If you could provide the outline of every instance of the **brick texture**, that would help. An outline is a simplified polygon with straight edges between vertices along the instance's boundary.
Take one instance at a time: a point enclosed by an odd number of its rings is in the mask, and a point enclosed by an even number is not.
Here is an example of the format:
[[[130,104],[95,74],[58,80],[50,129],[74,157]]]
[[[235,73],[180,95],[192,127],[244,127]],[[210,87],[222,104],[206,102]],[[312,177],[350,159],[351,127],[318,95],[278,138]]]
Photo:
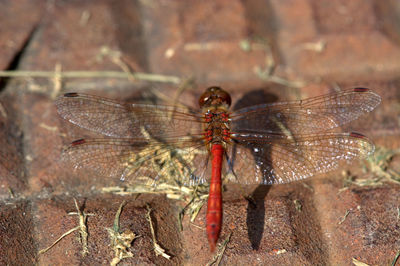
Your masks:
[[[293,184],[270,186],[252,186],[224,185],[223,224],[220,243],[232,234],[222,257],[222,265],[351,265],[353,259],[372,265],[388,265],[393,261],[400,247],[399,197],[400,189],[398,183],[388,181],[387,175],[399,173],[400,39],[399,35],[400,7],[398,1],[290,0],[208,1],[105,1],[22,1],[2,1],[0,33],[0,70],[55,71],[57,65],[64,71],[120,71],[128,66],[132,71],[171,75],[195,80],[190,89],[185,91],[176,99],[193,107],[206,86],[219,85],[232,93],[233,109],[261,103],[300,99],[355,86],[370,87],[382,97],[382,104],[376,110],[343,129],[359,131],[374,140],[378,152],[382,153],[380,172],[363,161],[345,169]],[[117,178],[106,178],[90,170],[75,171],[59,159],[63,148],[76,138],[99,136],[60,119],[54,104],[55,98],[62,93],[76,91],[128,101],[143,99],[158,103],[159,98],[175,99],[178,85],[116,78],[53,78],[24,77],[20,78],[0,78],[0,223],[0,265],[109,264],[115,255],[106,228],[112,227],[120,203],[127,200],[120,217],[120,230],[132,230],[137,236],[129,250],[133,257],[121,260],[125,264],[155,265],[203,265],[212,260],[205,232],[205,206],[193,222],[185,215],[181,232],[178,217],[186,202],[170,199],[163,194],[128,196],[105,192],[102,188],[126,185]],[[64,233],[79,225],[79,217],[68,214],[76,211],[73,198],[77,199],[80,210],[94,215],[87,218],[88,238],[88,253],[82,256],[82,245],[78,230],[72,233],[39,256],[38,251],[49,246]],[[168,260],[154,252],[152,231],[146,215],[150,206],[156,241],[172,258]],[[373,184],[361,186],[354,180],[376,180]],[[251,193],[253,200],[244,199]]]

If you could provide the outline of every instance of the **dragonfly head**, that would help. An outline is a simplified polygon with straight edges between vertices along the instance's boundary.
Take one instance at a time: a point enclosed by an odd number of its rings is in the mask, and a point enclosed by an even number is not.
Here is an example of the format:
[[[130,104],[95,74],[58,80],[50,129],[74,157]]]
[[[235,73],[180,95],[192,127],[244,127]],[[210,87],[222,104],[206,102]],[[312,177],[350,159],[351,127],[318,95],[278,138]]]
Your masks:
[[[201,96],[199,100],[199,106],[202,108],[207,108],[211,107],[218,108],[224,108],[228,109],[231,104],[231,98],[229,94],[225,91],[219,87],[213,86],[214,87],[209,87]]]

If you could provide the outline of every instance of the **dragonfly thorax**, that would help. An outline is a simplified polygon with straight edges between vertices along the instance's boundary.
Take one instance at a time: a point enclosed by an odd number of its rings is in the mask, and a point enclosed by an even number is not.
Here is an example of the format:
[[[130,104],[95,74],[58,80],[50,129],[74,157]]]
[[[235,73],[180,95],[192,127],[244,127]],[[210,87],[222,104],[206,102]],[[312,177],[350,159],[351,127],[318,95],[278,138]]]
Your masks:
[[[226,143],[230,141],[230,127],[229,114],[223,110],[215,110],[206,112],[205,117],[205,125],[204,134],[207,144],[217,144],[217,143],[221,144]]]

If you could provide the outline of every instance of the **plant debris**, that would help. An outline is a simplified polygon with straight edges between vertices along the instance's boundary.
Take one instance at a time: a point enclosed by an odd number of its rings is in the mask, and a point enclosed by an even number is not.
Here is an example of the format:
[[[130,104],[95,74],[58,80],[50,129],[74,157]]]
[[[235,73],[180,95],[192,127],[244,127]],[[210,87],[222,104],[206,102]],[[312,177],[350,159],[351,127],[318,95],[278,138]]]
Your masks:
[[[139,237],[135,233],[128,229],[121,233],[120,232],[120,217],[122,209],[126,202],[124,200],[120,206],[115,216],[114,223],[112,228],[105,228],[108,232],[111,239],[111,246],[114,251],[114,257],[110,263],[110,265],[114,266],[118,264],[122,260],[126,258],[133,258],[133,253],[127,250],[131,247],[133,240]]]
[[[301,212],[302,210],[302,206],[300,200],[297,199],[293,200],[293,201],[295,208],[298,212]]]
[[[188,202],[179,215],[180,222],[185,212],[190,213],[192,223],[208,198],[209,185],[200,181],[198,185],[189,178],[196,169],[195,160],[195,156],[202,155],[203,151],[199,151],[188,148],[183,148],[168,146],[156,139],[152,138],[150,134],[142,127],[142,133],[148,140],[151,145],[141,151],[131,158],[126,170],[126,177],[131,174],[137,175],[137,169],[140,169],[140,176],[135,176],[134,183],[129,184],[125,187],[106,187],[101,190],[104,192],[111,192],[120,195],[126,195],[146,193],[151,194],[166,194],[167,198],[181,200]],[[150,178],[152,172],[157,173],[157,180]]]
[[[342,218],[338,223],[340,225],[345,221],[347,217],[350,213],[350,210],[347,210],[345,214]]]
[[[393,182],[399,184],[400,184],[400,173],[394,169],[390,168],[390,163],[394,157],[400,155],[400,149],[394,150],[387,149],[382,147],[376,147],[375,153],[371,156],[366,159],[367,163],[364,167],[364,172],[369,173],[368,178],[359,178],[348,171],[344,172],[345,178],[344,188],[343,190],[353,184],[361,187],[366,186],[379,186],[383,185],[385,181]]]
[[[0,71],[0,77],[11,77],[16,78],[21,77],[25,78],[29,77],[34,78],[34,77],[43,78],[52,78],[56,77],[64,79],[65,78],[120,78],[129,79],[132,75],[135,80],[147,81],[152,82],[157,82],[177,84],[181,82],[181,78],[174,76],[170,76],[158,74],[136,72],[132,73],[128,73],[121,71],[64,71],[57,73],[53,71],[25,71],[20,70],[16,71]]]
[[[146,219],[147,219],[149,223],[153,241],[154,249],[156,256],[158,256],[160,255],[169,260],[171,257],[171,255],[167,254],[165,251],[157,242],[153,225],[151,217],[151,209],[147,204],[147,209],[148,211],[146,215]]]
[[[220,265],[223,255],[226,249],[228,243],[229,243],[232,233],[230,233],[226,239],[223,242],[219,244],[218,250],[217,252],[211,261],[206,264],[207,266],[216,265]]]
[[[239,46],[243,51],[248,52],[255,50],[262,50],[266,53],[265,60],[265,67],[255,66],[254,69],[255,74],[263,81],[271,82],[289,87],[300,88],[305,86],[305,82],[301,81],[291,81],[284,78],[278,76],[274,74],[276,67],[275,59],[274,59],[271,47],[267,40],[259,38],[258,39],[252,40],[246,39],[239,42]]]
[[[352,263],[357,266],[369,266],[369,264],[367,264],[356,259],[357,258],[352,258]]]
[[[88,215],[89,216],[93,216],[95,214],[86,213],[80,210],[80,209],[75,198],[74,197],[74,201],[77,212],[72,212],[67,214],[70,215],[78,215],[79,217],[79,225],[76,227],[70,230],[65,233],[60,237],[52,244],[48,247],[39,251],[38,255],[45,253],[58,243],[61,239],[75,231],[79,230],[81,245],[82,243],[82,256],[86,256],[89,253],[88,248],[88,235],[87,228],[86,224]]]
[[[400,256],[400,249],[396,254],[395,258],[393,260],[391,266],[395,266]]]

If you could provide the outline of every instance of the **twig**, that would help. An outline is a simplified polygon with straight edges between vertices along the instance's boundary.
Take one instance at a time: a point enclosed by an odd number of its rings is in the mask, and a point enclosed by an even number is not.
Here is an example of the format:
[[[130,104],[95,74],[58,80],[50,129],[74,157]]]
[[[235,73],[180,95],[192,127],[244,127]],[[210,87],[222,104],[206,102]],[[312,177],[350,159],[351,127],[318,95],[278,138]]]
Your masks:
[[[207,266],[216,265],[220,265],[223,255],[226,249],[226,247],[230,240],[232,233],[230,233],[226,239],[225,239],[223,243],[221,243],[218,249],[218,251],[217,253],[210,262],[206,264]]]
[[[127,79],[131,76],[133,76],[135,80],[140,80],[144,81],[170,83],[179,84],[181,81],[180,77],[157,74],[144,73],[136,72],[131,74],[119,71],[66,71],[58,73],[60,78],[125,78]],[[57,74],[53,71],[0,71],[0,77],[31,77],[54,78]]]
[[[165,253],[165,251],[157,242],[155,235],[154,227],[153,226],[151,216],[151,209],[147,204],[147,209],[148,211],[146,215],[146,219],[147,219],[149,223],[153,241],[154,249],[157,257],[158,256],[160,255],[169,260],[171,257],[169,254]]]
[[[114,219],[113,228],[114,231],[119,232],[120,228],[120,217],[122,210],[122,209],[126,203],[126,201],[124,200],[119,207],[119,209],[118,209]]]
[[[43,128],[49,131],[55,132],[58,128],[57,126],[50,126],[42,122],[42,123],[39,124],[39,127]]]
[[[89,253],[88,248],[88,235],[86,223],[87,221],[87,216],[90,216],[95,215],[89,213],[87,214],[79,209],[79,207],[75,198],[74,197],[74,201],[77,212],[72,212],[68,214],[71,215],[78,215],[79,217],[79,226],[78,226],[80,230],[79,232],[80,234],[82,246],[83,247],[82,254],[84,256]]]
[[[398,258],[399,260],[400,254],[400,249],[396,254],[396,255],[393,261],[392,262],[391,266],[395,266],[397,262]]]
[[[178,224],[180,231],[183,231],[183,218],[185,214],[187,208],[193,203],[194,199],[194,196],[182,209],[179,213],[178,216]]]
[[[188,105],[183,104],[178,100],[181,95],[183,91],[187,90],[189,88],[193,88],[195,82],[193,77],[190,77],[183,80],[182,81],[177,90],[172,100],[170,96],[164,94],[158,90],[153,90],[153,94],[159,99],[163,100],[175,107],[179,107],[183,108],[188,109]],[[171,119],[171,117],[168,118]],[[172,111],[171,114],[172,116]]]
[[[179,227],[181,231],[183,231],[183,227],[182,222],[184,216],[187,211],[189,210],[190,220],[193,224],[194,221],[208,197],[208,194],[205,194],[206,192],[202,186],[201,188],[198,184],[190,193],[190,199],[189,201],[179,213],[178,217]]]
[[[295,208],[298,212],[301,212],[302,210],[302,206],[300,200],[297,199],[293,200],[293,201]]]
[[[9,191],[10,198],[15,198],[15,195],[11,187],[8,187],[8,193]]]
[[[323,52],[326,48],[327,44],[326,41],[322,40],[318,40],[320,41],[312,42],[303,43],[300,47],[305,50],[309,50],[314,51],[318,53],[319,53]]]
[[[400,218],[400,208],[398,205],[397,210],[397,220],[399,220]]]
[[[257,50],[262,50],[266,53],[265,60],[265,67],[255,66],[254,71],[257,76],[262,80],[275,83],[289,87],[300,88],[305,86],[305,82],[301,81],[291,81],[281,77],[277,76],[274,74],[276,67],[275,59],[272,54],[272,50],[270,46],[267,41],[262,39],[256,40],[254,44],[248,40],[244,40],[240,42],[240,46],[244,51],[248,52],[252,50],[256,50],[253,48],[257,46]]]
[[[80,227],[78,226],[70,230],[65,233],[54,242],[48,247],[39,251],[38,254],[39,255],[44,253],[51,249],[52,247],[58,243],[61,239],[75,231],[80,229]]]
[[[55,67],[55,71],[53,80],[54,86],[54,88],[51,94],[51,97],[54,99],[58,95],[62,88],[62,79],[61,75],[62,71],[62,67],[61,64],[57,63]]]
[[[86,26],[91,16],[91,13],[89,11],[85,10],[84,10],[81,15],[79,22],[80,25],[82,26]]]
[[[7,113],[3,105],[0,103],[0,113],[3,117],[4,118],[6,119],[7,117]]]
[[[114,252],[114,257],[110,263],[110,265],[115,266],[124,259],[133,257],[133,253],[127,250],[131,247],[132,241],[138,237],[135,233],[128,229],[122,233],[120,233],[120,217],[123,207],[127,201],[123,201],[120,206],[116,214],[114,219],[113,228],[105,228],[108,232],[111,239],[111,245]]]
[[[89,254],[87,240],[88,236],[86,223],[87,219],[87,216],[92,216],[93,214],[81,212],[78,206],[76,199],[74,197],[75,206],[78,212],[73,212],[68,214],[71,215],[79,215],[79,225],[76,227],[66,232],[48,247],[39,251],[38,255],[42,254],[46,252],[58,243],[61,239],[75,231],[80,230],[81,241],[83,246],[82,255],[85,256],[88,252]]]
[[[369,266],[369,264],[367,264],[356,259],[357,258],[352,258],[352,263],[357,266]]]
[[[348,209],[345,214],[342,218],[338,223],[340,226],[342,224],[350,213],[350,212]]]
[[[122,58],[122,54],[119,50],[115,50],[109,49],[111,48],[107,46],[103,46],[98,57],[100,60],[104,57],[108,57],[112,62],[120,67],[122,71],[123,71],[128,74],[129,74],[129,78],[131,81],[135,81],[135,77],[133,75],[133,70]]]

